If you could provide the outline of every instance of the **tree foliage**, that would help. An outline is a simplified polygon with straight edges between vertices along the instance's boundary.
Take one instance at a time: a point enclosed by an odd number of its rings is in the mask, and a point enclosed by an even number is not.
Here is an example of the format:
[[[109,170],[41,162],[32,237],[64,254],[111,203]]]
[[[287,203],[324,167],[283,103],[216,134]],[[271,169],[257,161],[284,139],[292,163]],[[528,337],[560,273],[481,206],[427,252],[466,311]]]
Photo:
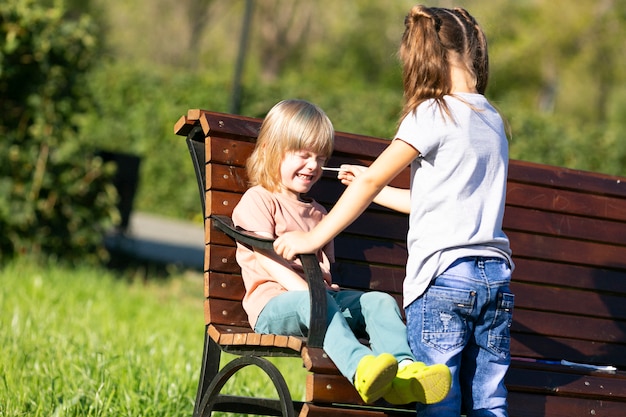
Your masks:
[[[97,52],[96,32],[92,21],[85,16],[68,18],[62,1],[46,2],[26,0],[5,0],[0,5],[0,162],[0,256],[5,257],[26,253],[38,256],[51,256],[69,260],[101,260],[107,255],[102,246],[103,231],[111,227],[115,214],[115,190],[111,184],[111,168],[105,166],[93,153],[78,128],[76,117],[89,109],[84,88],[85,76]]]
[[[538,0],[474,2],[467,0],[434,0],[431,6],[466,6],[485,29],[490,44],[491,74],[487,96],[495,103],[511,125],[511,158],[625,175],[626,147],[621,139],[626,128],[626,57],[626,3],[615,0],[547,1]],[[198,212],[194,180],[183,143],[171,133],[173,122],[190,107],[228,112],[246,0],[228,2],[181,0],[110,0],[91,0],[107,11],[98,17],[106,22],[108,54],[88,83],[99,103],[98,111],[85,119],[95,144],[120,151],[129,148],[142,157],[141,179],[137,208],[175,216],[194,217]],[[339,130],[390,138],[394,133],[403,101],[397,52],[405,14],[415,2],[411,0],[383,3],[371,0],[317,1],[254,0],[254,15],[249,28],[251,34],[241,88],[241,115],[261,117],[278,101],[292,96],[319,103]],[[292,23],[299,22],[299,31],[289,31]]]
[[[209,0],[71,0],[71,7],[90,12],[104,32],[105,49],[86,49],[93,65],[82,85],[94,99],[95,106],[85,112],[80,100],[73,102],[72,122],[80,137],[89,134],[89,143],[105,150],[134,153],[142,158],[136,209],[172,216],[200,218],[195,181],[183,139],[173,135],[172,125],[189,107],[228,112],[230,103],[246,0],[221,1]],[[621,175],[626,175],[626,82],[626,2],[615,0],[582,0],[577,2],[534,0],[477,2],[468,0],[432,0],[429,5],[449,7],[458,5],[468,8],[485,29],[490,45],[491,76],[487,96],[496,104],[511,126],[511,158]],[[416,1],[330,0],[254,0],[254,11],[241,88],[241,115],[261,117],[278,101],[295,96],[318,103],[328,114],[338,130],[389,138],[394,134],[403,99],[397,53],[405,14]],[[73,41],[72,48],[83,44],[89,37]],[[26,74],[26,64],[18,62],[20,73]],[[63,141],[79,146],[82,140]],[[19,4],[35,2],[9,0]]]

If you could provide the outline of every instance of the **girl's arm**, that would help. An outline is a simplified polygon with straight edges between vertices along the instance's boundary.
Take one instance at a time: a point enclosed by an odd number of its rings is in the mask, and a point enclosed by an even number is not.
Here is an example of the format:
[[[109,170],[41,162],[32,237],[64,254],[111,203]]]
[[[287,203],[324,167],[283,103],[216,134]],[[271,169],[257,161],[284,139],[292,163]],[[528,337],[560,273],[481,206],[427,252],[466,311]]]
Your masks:
[[[373,201],[375,203],[396,211],[407,214],[410,214],[410,190],[389,186],[385,186],[376,196]],[[348,186],[353,182],[355,178],[367,169],[367,167],[356,165],[347,165],[343,164],[340,168],[337,178],[345,185]]]
[[[286,259],[293,259],[298,253],[313,253],[332,239],[357,218],[367,207],[381,190],[419,155],[418,151],[407,143],[401,140],[394,140],[373,163],[370,167],[357,176],[354,180],[346,189],[335,205],[325,218],[310,232],[293,232],[282,235],[274,242],[275,251]]]

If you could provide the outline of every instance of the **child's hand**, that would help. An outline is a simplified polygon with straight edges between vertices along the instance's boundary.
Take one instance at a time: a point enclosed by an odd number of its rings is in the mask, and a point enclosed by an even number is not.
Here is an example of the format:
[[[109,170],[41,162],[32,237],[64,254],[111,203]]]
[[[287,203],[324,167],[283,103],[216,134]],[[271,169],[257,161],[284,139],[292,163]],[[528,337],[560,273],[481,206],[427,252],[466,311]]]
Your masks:
[[[361,173],[367,169],[367,167],[358,165],[349,165],[345,164],[340,166],[340,170],[337,177],[343,184],[347,186],[351,184],[354,179]]]

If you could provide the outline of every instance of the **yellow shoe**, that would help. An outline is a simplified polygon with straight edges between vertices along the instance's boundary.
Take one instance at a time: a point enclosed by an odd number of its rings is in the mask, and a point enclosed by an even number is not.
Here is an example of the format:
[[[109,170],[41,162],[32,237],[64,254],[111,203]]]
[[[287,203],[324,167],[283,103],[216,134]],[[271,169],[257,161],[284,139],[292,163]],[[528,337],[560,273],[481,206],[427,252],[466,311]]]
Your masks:
[[[354,386],[362,398],[367,403],[372,403],[379,399],[389,392],[392,383],[398,371],[398,362],[392,354],[384,353],[376,357],[372,355],[368,355],[362,358],[358,364],[354,380]]]
[[[419,402],[425,404],[432,404],[442,401],[447,395],[451,385],[451,374],[449,369],[446,365],[438,364],[427,366],[421,362],[415,362],[400,369],[393,380],[391,389],[384,395],[384,399],[391,404],[408,404],[414,402]]]

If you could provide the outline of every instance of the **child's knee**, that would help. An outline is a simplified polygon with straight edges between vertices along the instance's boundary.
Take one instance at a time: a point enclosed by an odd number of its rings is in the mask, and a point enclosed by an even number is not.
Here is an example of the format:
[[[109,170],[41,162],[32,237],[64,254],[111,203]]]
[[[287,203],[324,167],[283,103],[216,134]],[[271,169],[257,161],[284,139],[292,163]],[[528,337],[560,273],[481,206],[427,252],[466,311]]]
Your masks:
[[[377,291],[365,293],[362,299],[362,305],[365,300],[369,305],[377,306],[378,308],[393,309],[399,310],[398,304],[394,298],[390,295],[386,293]]]

